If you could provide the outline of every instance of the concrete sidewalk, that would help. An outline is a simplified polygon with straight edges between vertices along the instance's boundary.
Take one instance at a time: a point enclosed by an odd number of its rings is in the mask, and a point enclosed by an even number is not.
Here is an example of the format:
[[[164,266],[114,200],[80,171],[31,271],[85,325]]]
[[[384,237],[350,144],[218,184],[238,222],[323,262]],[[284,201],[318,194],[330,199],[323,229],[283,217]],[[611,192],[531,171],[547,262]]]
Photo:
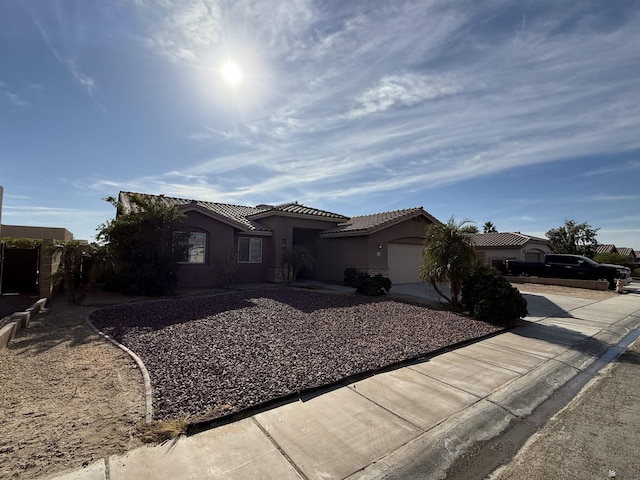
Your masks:
[[[558,388],[580,373],[594,375],[601,355],[640,325],[640,294],[630,293],[598,302],[558,296],[528,294],[530,323],[494,337],[433,357],[428,361],[380,374],[321,395],[287,404],[240,421],[158,446],[147,446],[102,460],[84,469],[53,477],[57,479],[199,479],[210,478],[233,479],[363,479],[404,476],[408,472],[419,473],[421,478],[444,478],[446,469],[471,445],[499,434],[513,421],[529,414]]]

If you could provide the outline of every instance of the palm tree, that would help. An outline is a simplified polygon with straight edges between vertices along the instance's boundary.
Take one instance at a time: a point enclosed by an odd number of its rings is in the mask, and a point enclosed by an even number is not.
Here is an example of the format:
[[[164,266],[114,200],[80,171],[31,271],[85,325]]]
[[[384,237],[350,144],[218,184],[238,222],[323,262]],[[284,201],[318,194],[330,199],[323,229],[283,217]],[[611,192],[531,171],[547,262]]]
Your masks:
[[[456,221],[453,216],[446,224],[438,223],[429,225],[425,231],[425,239],[423,251],[423,264],[420,270],[420,277],[431,284],[438,294],[455,308],[459,307],[459,299],[463,282],[467,277],[477,258],[471,239],[466,230],[469,220]],[[451,296],[449,297],[442,292],[437,285],[442,282],[449,283]]]
[[[483,228],[483,233],[497,233],[497,230],[495,226],[491,221],[488,221],[484,223]]]

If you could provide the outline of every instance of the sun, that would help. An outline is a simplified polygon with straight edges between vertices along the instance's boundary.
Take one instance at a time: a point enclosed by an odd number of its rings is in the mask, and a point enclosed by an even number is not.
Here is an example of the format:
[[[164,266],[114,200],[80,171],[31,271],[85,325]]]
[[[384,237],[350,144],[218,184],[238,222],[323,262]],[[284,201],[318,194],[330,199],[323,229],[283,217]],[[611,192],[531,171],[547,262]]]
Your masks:
[[[238,66],[232,61],[228,61],[222,68],[222,74],[225,80],[232,86],[237,85],[242,79],[243,75]]]

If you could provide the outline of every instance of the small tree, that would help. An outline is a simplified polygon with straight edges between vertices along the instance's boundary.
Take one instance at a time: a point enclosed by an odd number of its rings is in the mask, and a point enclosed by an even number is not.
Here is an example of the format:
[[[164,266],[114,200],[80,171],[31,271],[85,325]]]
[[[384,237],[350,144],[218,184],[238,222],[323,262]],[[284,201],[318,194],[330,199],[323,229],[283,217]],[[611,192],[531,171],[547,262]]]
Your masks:
[[[469,274],[472,267],[478,260],[470,236],[465,232],[469,220],[456,221],[453,216],[446,224],[438,223],[429,225],[425,230],[425,239],[423,251],[423,264],[420,270],[420,277],[431,284],[438,294],[455,308],[459,307],[459,296],[461,292],[462,283]],[[450,297],[442,293],[437,284],[442,282],[449,283],[451,293]]]
[[[283,251],[281,261],[281,270],[282,278],[286,285],[290,285],[296,281],[298,273],[304,268],[311,268],[313,265],[313,253],[309,248],[301,245],[295,245],[290,248]]]
[[[236,249],[229,249],[226,254],[221,254],[214,257],[214,264],[216,268],[217,278],[219,285],[224,288],[230,288],[234,281],[235,274],[238,267],[238,255]]]
[[[84,296],[79,289],[83,281],[83,267],[85,267],[85,260],[90,257],[94,249],[94,246],[82,241],[73,240],[64,242],[57,241],[44,247],[46,252],[51,255],[60,254],[60,264],[57,272],[52,273],[52,280],[54,285],[62,284],[65,295],[68,304],[74,304],[80,302]]]
[[[172,234],[174,229],[185,216],[175,205],[169,205],[160,197],[139,194],[130,197],[131,211],[125,211],[123,205],[113,198],[105,199],[116,207],[118,212],[116,218],[101,225],[98,229],[97,239],[105,244],[106,254],[110,259],[109,263],[113,269],[108,276],[112,287],[129,294],[163,295],[173,289],[177,281],[177,261],[184,252],[173,249]]]
[[[491,221],[488,221],[484,223],[483,228],[483,233],[496,233],[498,232],[495,226]]]
[[[592,258],[595,254],[598,243],[596,239],[599,228],[594,228],[585,222],[579,224],[572,220],[565,220],[564,225],[548,231],[546,235],[550,242],[552,248],[555,253],[576,254],[586,256]]]

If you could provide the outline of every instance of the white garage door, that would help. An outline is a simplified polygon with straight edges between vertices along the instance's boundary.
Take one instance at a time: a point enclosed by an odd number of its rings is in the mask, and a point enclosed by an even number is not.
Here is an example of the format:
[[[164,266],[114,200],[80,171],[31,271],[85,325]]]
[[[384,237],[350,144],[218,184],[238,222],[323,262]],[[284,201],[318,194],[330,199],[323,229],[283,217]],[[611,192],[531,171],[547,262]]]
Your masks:
[[[388,243],[388,265],[389,277],[393,284],[414,283],[421,282],[419,277],[418,270],[422,264],[422,245]]]

